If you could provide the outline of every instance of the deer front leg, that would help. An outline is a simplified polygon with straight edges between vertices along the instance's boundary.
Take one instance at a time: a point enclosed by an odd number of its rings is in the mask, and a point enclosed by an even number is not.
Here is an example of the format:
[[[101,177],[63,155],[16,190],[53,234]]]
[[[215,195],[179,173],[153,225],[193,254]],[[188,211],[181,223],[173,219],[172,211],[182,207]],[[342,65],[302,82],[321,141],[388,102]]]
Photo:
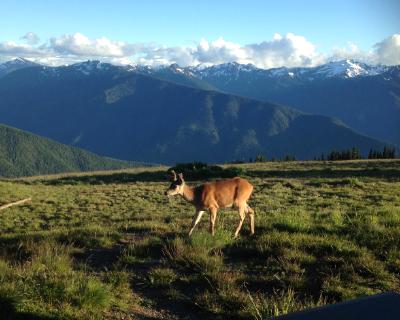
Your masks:
[[[201,218],[204,213],[204,211],[198,210],[196,210],[196,212],[193,218],[193,219],[190,231],[189,230],[189,235],[190,237],[195,227],[199,222]]]

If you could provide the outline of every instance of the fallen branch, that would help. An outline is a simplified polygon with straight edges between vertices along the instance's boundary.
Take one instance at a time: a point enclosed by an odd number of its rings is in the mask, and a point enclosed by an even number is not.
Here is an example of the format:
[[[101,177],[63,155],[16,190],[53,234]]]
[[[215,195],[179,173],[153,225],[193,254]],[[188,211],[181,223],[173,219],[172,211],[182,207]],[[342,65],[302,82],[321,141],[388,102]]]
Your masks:
[[[28,198],[14,202],[10,203],[0,206],[0,210],[2,210],[10,207],[16,205],[22,204],[26,202],[31,201],[31,198],[30,197]]]

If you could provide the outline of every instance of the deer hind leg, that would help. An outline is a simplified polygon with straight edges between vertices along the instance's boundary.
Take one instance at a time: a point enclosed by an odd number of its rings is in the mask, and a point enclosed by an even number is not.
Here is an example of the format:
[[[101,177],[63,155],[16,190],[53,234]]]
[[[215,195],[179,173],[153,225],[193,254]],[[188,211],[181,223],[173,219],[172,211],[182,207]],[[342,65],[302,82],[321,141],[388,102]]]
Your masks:
[[[215,208],[211,208],[210,211],[210,228],[209,230],[212,235],[213,237],[215,233],[215,225],[217,213],[217,209]]]
[[[240,218],[239,223],[234,235],[235,239],[237,237],[239,233],[246,215],[246,206],[244,205],[240,205],[239,208],[239,214]]]
[[[193,218],[193,219],[190,231],[189,230],[189,235],[190,237],[195,227],[199,222],[201,218],[204,213],[204,211],[196,210],[196,212]]]
[[[251,235],[253,235],[255,231],[254,232],[255,226],[254,220],[255,216],[255,213],[253,209],[248,205],[246,203],[246,212],[249,216],[250,224],[250,231]]]

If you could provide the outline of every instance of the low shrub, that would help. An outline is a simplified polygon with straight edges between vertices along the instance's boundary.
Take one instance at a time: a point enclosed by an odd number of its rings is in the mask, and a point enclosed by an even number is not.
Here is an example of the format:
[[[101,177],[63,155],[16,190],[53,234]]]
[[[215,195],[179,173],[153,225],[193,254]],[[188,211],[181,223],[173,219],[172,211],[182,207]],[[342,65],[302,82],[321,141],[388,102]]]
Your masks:
[[[176,280],[177,276],[173,269],[168,268],[164,268],[156,267],[149,271],[148,278],[150,284],[157,287],[166,287]]]
[[[200,162],[193,162],[189,163],[179,163],[175,166],[168,169],[167,172],[171,173],[172,169],[177,173],[183,173],[184,177],[189,180],[199,180],[211,178],[230,178],[244,174],[244,169],[236,167],[224,168],[220,166],[214,165],[210,165],[206,163]]]

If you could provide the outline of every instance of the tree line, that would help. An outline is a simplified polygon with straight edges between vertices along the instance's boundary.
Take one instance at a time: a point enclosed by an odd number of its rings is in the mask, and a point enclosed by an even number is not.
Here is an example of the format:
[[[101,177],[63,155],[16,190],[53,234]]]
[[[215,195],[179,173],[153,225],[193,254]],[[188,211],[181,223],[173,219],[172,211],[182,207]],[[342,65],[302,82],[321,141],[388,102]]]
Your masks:
[[[250,158],[249,161],[250,162],[262,162],[273,161],[271,162],[280,161],[287,162],[291,161],[295,161],[297,160],[295,156],[293,155],[286,155],[280,158],[273,157],[269,160],[263,155],[257,155],[254,159],[254,160]]]
[[[352,147],[352,148],[340,151],[334,150],[327,154],[322,154],[318,157],[315,157],[314,160],[322,161],[326,160],[328,161],[351,160],[358,160],[363,158],[358,147]],[[394,147],[389,147],[385,146],[382,151],[374,149],[370,149],[368,156],[368,159],[392,159],[396,158],[396,151]]]
[[[333,150],[326,154],[322,153],[322,154],[313,158],[314,161],[332,161],[351,160],[355,160],[364,159],[358,147],[354,147],[339,151],[337,150]],[[370,149],[367,159],[396,159],[396,151],[395,147],[389,147],[385,146],[382,150]],[[283,162],[298,161],[294,155],[286,155],[280,158],[276,157],[267,158],[265,155],[259,154],[253,158],[249,158],[248,163],[257,162],[255,163],[270,162],[274,162],[276,161]],[[247,163],[243,160],[236,160],[228,163],[236,164]]]
[[[357,160],[362,159],[362,157],[360,151],[357,147],[351,147],[353,148],[343,150],[341,151],[333,150],[329,153],[325,155],[323,152],[320,156],[321,157],[315,157],[314,160],[324,161],[326,160],[330,161],[347,160]]]
[[[336,150],[333,150],[326,154],[322,153],[321,155],[314,157],[314,161],[330,161],[351,160],[355,160],[364,159],[358,147],[354,147],[340,151]],[[393,147],[389,147],[385,146],[382,150],[370,149],[367,159],[396,159],[396,149]],[[280,158],[274,157],[268,159],[265,155],[259,154],[254,158],[250,158],[247,162],[266,162],[270,161],[272,162],[277,161],[281,161],[285,162],[290,161],[297,161],[296,157],[292,155],[286,155]],[[246,161],[240,160],[241,161],[233,161],[230,163],[243,163]]]
[[[386,147],[386,145],[381,153],[380,151],[371,149],[368,155],[368,159],[392,159],[396,158],[396,151],[394,147]]]

